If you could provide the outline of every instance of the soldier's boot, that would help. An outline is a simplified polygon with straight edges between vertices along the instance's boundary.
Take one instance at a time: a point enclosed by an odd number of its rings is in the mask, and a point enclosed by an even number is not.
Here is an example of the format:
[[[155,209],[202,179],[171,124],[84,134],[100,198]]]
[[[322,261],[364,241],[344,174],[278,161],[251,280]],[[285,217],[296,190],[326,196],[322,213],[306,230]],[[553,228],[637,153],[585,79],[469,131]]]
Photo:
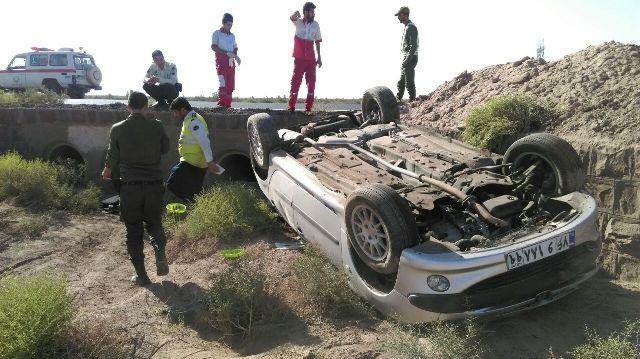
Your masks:
[[[169,267],[164,249],[156,251],[156,263],[157,275],[160,276],[164,276],[168,274],[169,272]]]
[[[141,260],[133,260],[132,258],[132,263],[134,267],[136,274],[130,278],[132,282],[140,286],[145,286],[152,283],[148,276],[145,267],[143,259]]]

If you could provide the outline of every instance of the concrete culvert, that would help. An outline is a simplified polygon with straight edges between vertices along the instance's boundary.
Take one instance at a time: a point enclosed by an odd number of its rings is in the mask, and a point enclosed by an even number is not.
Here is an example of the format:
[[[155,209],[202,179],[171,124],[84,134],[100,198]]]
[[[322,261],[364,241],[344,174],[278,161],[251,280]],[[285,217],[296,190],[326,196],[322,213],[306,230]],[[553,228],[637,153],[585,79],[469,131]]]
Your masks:
[[[53,162],[58,162],[63,161],[72,160],[78,164],[81,165],[85,164],[85,161],[78,151],[69,145],[60,145],[51,149],[46,156],[46,159]]]
[[[250,158],[244,155],[240,154],[233,154],[225,157],[218,163],[226,170],[223,176],[231,180],[236,181],[243,181],[254,182],[256,181],[251,164]]]

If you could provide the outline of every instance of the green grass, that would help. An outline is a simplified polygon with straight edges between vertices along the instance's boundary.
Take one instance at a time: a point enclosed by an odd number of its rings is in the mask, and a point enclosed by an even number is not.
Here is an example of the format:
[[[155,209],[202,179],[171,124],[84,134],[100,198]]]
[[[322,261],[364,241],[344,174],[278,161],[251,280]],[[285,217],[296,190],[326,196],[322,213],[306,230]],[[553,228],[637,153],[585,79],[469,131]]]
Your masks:
[[[321,253],[319,250],[312,246],[308,246],[305,250],[305,255],[296,259],[292,264],[292,269],[296,277],[296,281],[300,290],[306,301],[314,306],[317,312],[332,317],[357,316],[370,316],[374,313],[363,303],[348,286],[347,276],[330,263]]]
[[[381,341],[379,349],[397,359],[458,359],[463,358],[467,359],[480,358],[484,350],[479,335],[476,322],[470,319],[460,323],[440,322],[411,326],[394,326],[387,337]]]
[[[73,171],[66,169],[64,164],[54,164],[40,160],[26,160],[13,151],[0,156],[0,200],[13,200],[16,204],[36,210],[65,209],[75,212],[87,212],[97,209],[98,205],[99,190],[95,185],[90,185],[84,188],[74,186],[77,182]]]
[[[52,91],[44,89],[26,89],[28,90],[19,92],[13,91],[0,91],[0,105],[41,105],[62,103],[66,96],[62,95],[59,95]]]
[[[247,335],[251,334],[254,324],[261,319],[265,312],[267,296],[265,292],[265,284],[266,276],[261,269],[250,265],[246,260],[241,259],[231,263],[229,267],[212,277],[212,281],[206,296],[206,302],[208,306],[209,316],[208,320],[212,327],[226,335],[233,335],[238,334]]]
[[[463,137],[466,142],[477,147],[488,149],[494,152],[502,153],[519,135],[528,133],[542,128],[548,123],[559,116],[558,110],[548,104],[544,104],[525,94],[518,93],[510,95],[495,97],[481,105],[471,110],[465,119]]]
[[[188,210],[183,229],[188,238],[195,239],[206,237],[212,237],[223,240],[235,237],[244,236],[271,228],[275,222],[275,216],[265,201],[258,197],[257,191],[244,185],[232,183],[227,183],[214,186],[197,196],[194,205]]]
[[[606,337],[601,337],[593,330],[587,329],[587,342],[578,346],[568,353],[575,359],[608,359],[613,358],[636,359],[640,358],[640,319],[627,323],[623,331],[619,333],[615,332]]]
[[[0,358],[37,358],[59,339],[59,335],[67,330],[73,315],[71,304],[71,299],[66,292],[65,283],[62,278],[48,275],[37,275],[30,277],[7,277],[0,279]]]

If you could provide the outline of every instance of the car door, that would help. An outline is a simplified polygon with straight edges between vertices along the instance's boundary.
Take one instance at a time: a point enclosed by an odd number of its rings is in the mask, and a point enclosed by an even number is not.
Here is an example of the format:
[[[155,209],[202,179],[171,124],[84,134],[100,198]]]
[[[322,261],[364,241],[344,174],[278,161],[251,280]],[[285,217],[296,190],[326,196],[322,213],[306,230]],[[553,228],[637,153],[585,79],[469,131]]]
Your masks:
[[[40,87],[46,77],[51,76],[46,72],[48,71],[49,57],[48,53],[33,53],[29,55],[26,74],[25,81],[26,86],[32,88]]]
[[[306,178],[297,178],[297,184],[291,188],[293,213],[295,226],[302,234],[305,238],[318,244],[325,253],[330,261],[338,266],[341,264],[340,235],[340,216],[336,208],[333,208],[332,201],[328,198],[329,194],[322,187]]]
[[[0,70],[0,87],[3,88],[17,89],[18,88],[25,88],[26,57],[22,55],[14,57],[10,63],[5,70]]]

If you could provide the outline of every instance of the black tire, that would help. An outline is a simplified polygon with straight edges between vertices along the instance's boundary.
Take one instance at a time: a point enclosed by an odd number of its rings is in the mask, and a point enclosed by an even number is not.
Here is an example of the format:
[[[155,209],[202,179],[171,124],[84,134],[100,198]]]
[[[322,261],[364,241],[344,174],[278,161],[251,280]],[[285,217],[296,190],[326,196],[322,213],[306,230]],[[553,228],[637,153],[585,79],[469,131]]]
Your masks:
[[[85,95],[86,94],[82,91],[78,90],[72,90],[68,89],[67,91],[67,95],[72,99],[84,99]]]
[[[397,100],[394,94],[389,88],[382,86],[369,88],[363,95],[361,106],[364,122],[368,121],[372,124],[383,124],[392,122],[399,118],[399,113]]]
[[[251,156],[253,157],[254,163],[260,168],[264,170],[268,169],[269,163],[269,156],[272,150],[279,147],[279,140],[276,128],[270,115],[266,113],[259,113],[250,116],[247,122],[247,133],[249,140]]]
[[[57,81],[52,79],[48,79],[43,81],[43,87],[46,89],[56,93],[57,94],[61,94],[63,93],[63,89]]]
[[[507,150],[504,156],[503,163],[512,163],[511,173],[523,170],[540,158],[544,162],[542,172],[545,178],[540,181],[542,193],[549,196],[559,196],[583,189],[585,181],[585,176],[582,169],[581,159],[573,147],[566,141],[554,135],[546,133],[535,133],[522,138],[513,143]]]
[[[400,256],[403,250],[416,244],[418,239],[417,229],[414,217],[406,201],[394,189],[382,184],[369,184],[357,189],[349,195],[346,203],[345,214],[346,227],[350,243],[361,260],[369,267],[378,273],[385,274],[392,274],[398,271]],[[379,235],[385,236],[372,244],[371,235],[371,230],[377,230]],[[362,228],[366,224],[367,228]],[[368,214],[369,218],[365,219]]]

